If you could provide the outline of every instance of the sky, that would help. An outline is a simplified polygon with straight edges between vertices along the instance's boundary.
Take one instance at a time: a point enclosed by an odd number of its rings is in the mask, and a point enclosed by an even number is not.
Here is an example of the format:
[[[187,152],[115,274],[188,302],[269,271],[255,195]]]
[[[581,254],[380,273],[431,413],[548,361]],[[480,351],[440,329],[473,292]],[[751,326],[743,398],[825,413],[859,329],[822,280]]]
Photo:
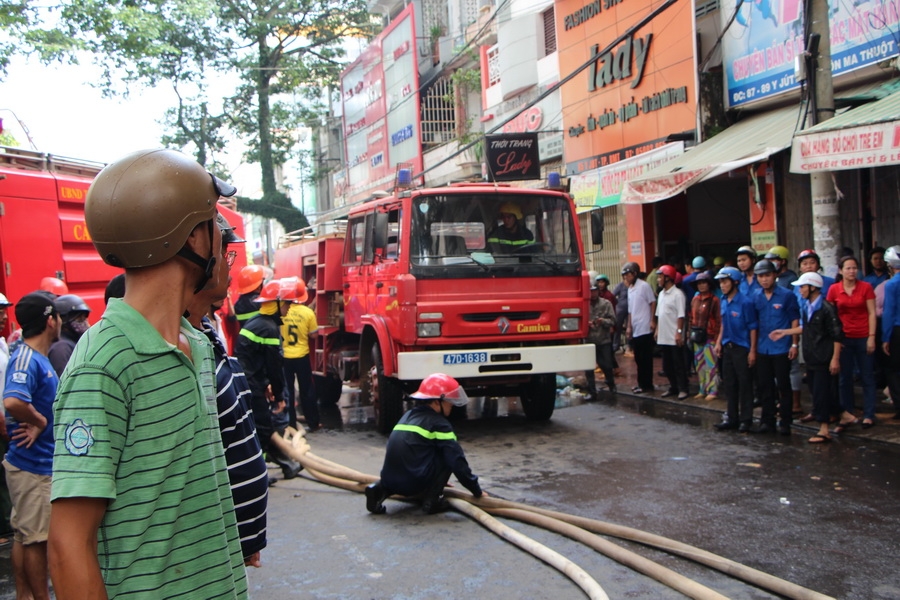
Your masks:
[[[170,87],[164,85],[154,89],[136,87],[130,98],[103,98],[101,92],[89,83],[100,79],[100,69],[90,64],[44,66],[39,61],[16,57],[8,70],[8,76],[0,79],[0,117],[5,131],[11,133],[24,147],[55,155],[107,163],[136,150],[160,147],[164,129],[160,124],[166,109],[175,104],[175,96]],[[239,156],[225,159],[241,195],[255,197],[261,196],[258,167],[241,164]],[[27,129],[35,145],[30,144],[19,123]]]

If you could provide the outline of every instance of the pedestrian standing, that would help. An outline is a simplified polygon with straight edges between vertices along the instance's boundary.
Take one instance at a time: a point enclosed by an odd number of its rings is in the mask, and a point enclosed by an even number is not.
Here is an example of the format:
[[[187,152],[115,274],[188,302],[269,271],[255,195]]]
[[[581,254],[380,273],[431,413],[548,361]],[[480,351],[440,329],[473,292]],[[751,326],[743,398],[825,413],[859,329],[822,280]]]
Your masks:
[[[656,298],[648,283],[638,278],[639,270],[637,263],[631,262],[625,264],[622,270],[622,274],[628,290],[628,318],[626,330],[626,338],[631,340],[637,372],[638,385],[631,390],[635,393],[653,392],[654,388],[653,381],[653,361],[654,341],[653,336],[655,325],[653,318],[656,308]]]
[[[867,273],[862,280],[868,283],[873,289],[877,288],[880,284],[886,282],[890,277],[890,272],[887,267],[885,259],[885,248],[877,246],[869,250],[868,257],[869,263]]]
[[[875,297],[873,287],[866,282],[858,279],[859,263],[854,256],[844,256],[839,261],[839,280],[829,289],[826,300],[835,306],[842,325],[844,337],[840,354],[841,364],[839,383],[841,406],[846,413],[854,414],[854,372],[858,369],[863,391],[863,405],[864,409],[862,427],[869,428],[875,424],[875,384],[873,368],[873,356],[875,348],[876,332]],[[846,423],[845,427],[854,423]]]
[[[814,421],[814,416],[811,411],[804,414],[801,401],[801,393],[803,382],[803,376],[801,365],[805,364],[805,359],[803,355],[803,347],[801,343],[799,357],[792,362],[790,375],[793,401],[793,416],[799,418],[800,422],[809,422]],[[821,267],[819,256],[814,249],[807,249],[800,252],[797,259],[800,275],[809,272],[819,274],[823,282],[823,286],[820,292],[823,298],[827,296],[828,289],[834,283],[833,279],[820,273]],[[800,287],[792,285],[801,313],[805,310],[807,300],[803,297]]]
[[[889,248],[885,253],[885,259],[893,274],[891,278],[883,284],[884,292],[884,306],[882,318],[882,348],[888,359],[888,385],[895,412],[893,419],[900,420],[900,246],[896,245]]]
[[[776,284],[788,290],[793,293],[794,291],[792,284],[798,278],[797,274],[788,267],[789,251],[785,246],[778,245],[773,247],[765,254],[764,259],[769,260],[775,269]]]
[[[283,454],[271,440],[273,434],[283,435],[289,425],[289,418],[286,406],[286,389],[280,331],[282,319],[287,313],[292,301],[302,295],[296,278],[270,280],[262,289],[255,301],[259,304],[259,314],[251,318],[240,332],[236,351],[236,355],[246,375],[251,391],[251,406],[261,447],[270,461],[280,466],[285,479],[293,479],[302,468],[300,464]]]
[[[669,382],[669,388],[661,397],[677,396],[680,401],[688,397],[688,367],[685,361],[684,345],[685,309],[685,295],[675,284],[677,274],[673,266],[663,265],[659,267],[657,276],[659,293],[655,309],[656,323],[654,338],[662,352],[663,369]]]
[[[297,427],[297,393],[299,393],[299,403],[309,431],[315,431],[321,428],[318,401],[313,373],[310,350],[317,333],[318,326],[315,314],[305,303],[308,299],[308,292],[302,280],[298,280],[298,285],[303,289],[302,293],[290,306],[281,326],[288,407],[292,427]]]
[[[726,420],[714,426],[719,430],[729,430],[736,429],[743,434],[751,432],[753,403],[751,374],[750,370],[756,362],[757,337],[758,321],[752,300],[738,290],[738,286],[744,275],[735,267],[724,267],[717,275],[723,295],[721,302],[722,325],[715,347],[716,354],[722,358],[723,384],[726,392],[727,406]]]
[[[693,347],[695,366],[698,375],[699,391],[696,398],[710,401],[718,398],[718,359],[715,355],[714,348],[719,334],[721,319],[719,298],[711,290],[713,277],[707,272],[699,273],[695,281],[698,291],[691,301],[689,336],[690,341]]]
[[[628,349],[628,341],[625,336],[628,319],[628,291],[629,287],[625,280],[625,275],[622,273],[622,280],[613,288],[612,292],[616,299],[614,304],[616,313],[616,325],[613,337],[613,349],[614,353],[618,353],[621,349],[624,354]]]
[[[739,283],[739,292],[746,297],[749,298],[751,294],[760,288],[753,271],[753,267],[757,259],[757,253],[750,245],[745,245],[738,248],[735,254],[735,259],[737,266],[741,273],[742,277]]]
[[[51,346],[48,357],[58,376],[61,376],[78,341],[82,335],[90,326],[87,320],[91,311],[89,307],[80,296],[72,294],[67,294],[59,297],[56,302],[62,321],[61,337]]]
[[[222,260],[222,236],[215,222],[218,197],[234,195],[237,189],[217,179],[191,158],[173,150],[143,150],[111,163],[96,176],[85,199],[86,226],[96,250],[107,264],[125,269],[125,298],[111,299],[101,320],[81,337],[61,380],[55,408],[55,445],[49,549],[51,578],[58,599],[116,597],[175,598],[246,598],[247,583],[216,412],[213,353],[208,340],[182,317],[195,294],[218,283],[217,263]]]
[[[658,268],[664,264],[663,258],[656,256],[651,260],[651,270],[647,276],[647,281],[653,291],[654,295],[658,294],[658,285],[657,272]]]
[[[4,333],[8,321],[8,309],[14,305],[0,292],[0,398],[4,398],[3,393],[10,354]],[[12,505],[3,467],[0,464],[0,546],[8,544],[12,536],[12,529],[9,522],[11,514]],[[5,455],[8,447],[8,436],[6,431],[4,411],[0,411],[0,456]]]
[[[591,287],[591,299],[589,319],[589,328],[587,341],[595,345],[596,362],[604,374],[605,379],[609,392],[615,394],[616,390],[611,332],[615,324],[615,315],[612,305],[607,299],[600,297],[597,285]],[[585,373],[589,389],[589,394],[594,401],[598,398],[593,369]]]
[[[777,431],[783,435],[790,435],[792,418],[792,394],[790,376],[791,363],[798,355],[799,335],[774,341],[768,336],[773,330],[794,329],[798,327],[800,315],[795,295],[776,282],[777,273],[775,265],[767,259],[762,259],[756,264],[754,271],[761,288],[753,297],[759,323],[758,336],[757,368],[762,409],[761,421],[756,433],[774,433],[776,429],[776,407],[781,418],[777,425]]]
[[[805,301],[801,311],[800,327],[790,329],[776,329],[769,334],[770,339],[777,341],[787,336],[792,336],[802,332],[802,346],[806,364],[807,375],[813,402],[812,414],[819,425],[819,431],[807,441],[811,443],[824,443],[832,440],[828,427],[832,416],[841,414],[840,405],[834,393],[834,378],[840,370],[841,342],[843,338],[841,322],[833,305],[825,301],[820,291],[824,285],[822,276],[814,272],[805,272],[792,284],[799,289]],[[844,417],[855,418],[850,413],[843,413],[842,422]]]
[[[241,269],[238,276],[237,285],[238,298],[234,306],[234,317],[241,328],[252,318],[259,314],[259,304],[255,302],[264,284],[265,270],[261,265],[247,265]]]
[[[6,413],[6,431],[10,444],[3,461],[7,484],[13,505],[11,523],[14,533],[12,562],[17,598],[49,599],[47,542],[50,522],[50,496],[54,448],[53,425],[53,406],[59,381],[55,371],[47,357],[51,345],[59,339],[61,323],[54,295],[38,290],[21,298],[15,307],[16,319],[22,329],[21,343],[11,356],[4,389],[3,402]]]
[[[454,406],[461,407],[467,404],[468,398],[464,390],[454,378],[441,372],[426,377],[416,392],[409,396],[416,401],[416,406],[404,414],[393,430],[388,440],[380,480],[368,486],[365,491],[367,511],[376,515],[387,512],[382,502],[390,495],[397,494],[418,499],[426,513],[431,514],[446,510],[449,506],[442,494],[451,474],[477,498],[488,495],[480,486],[478,479],[471,470],[451,424],[447,419]]]

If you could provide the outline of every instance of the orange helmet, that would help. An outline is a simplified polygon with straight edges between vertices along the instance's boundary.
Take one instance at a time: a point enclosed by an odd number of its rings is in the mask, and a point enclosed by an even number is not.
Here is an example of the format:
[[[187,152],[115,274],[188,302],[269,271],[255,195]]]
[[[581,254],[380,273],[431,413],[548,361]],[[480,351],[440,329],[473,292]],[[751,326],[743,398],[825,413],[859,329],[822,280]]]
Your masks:
[[[269,282],[264,285],[260,294],[254,301],[259,303],[276,301],[295,302],[303,302],[308,298],[308,294],[305,283],[300,279],[296,277],[276,279]]]
[[[68,288],[65,282],[58,278],[54,277],[45,277],[40,281],[39,290],[48,292],[58,296],[68,294]]]
[[[452,377],[446,374],[441,373],[438,373],[427,376],[422,382],[416,392],[409,396],[419,400],[446,400],[459,407],[467,405],[468,399],[467,394],[457,381]]]
[[[237,280],[237,290],[239,294],[244,294],[255,290],[263,283],[264,275],[264,270],[262,266],[258,265],[247,265],[240,270]]]

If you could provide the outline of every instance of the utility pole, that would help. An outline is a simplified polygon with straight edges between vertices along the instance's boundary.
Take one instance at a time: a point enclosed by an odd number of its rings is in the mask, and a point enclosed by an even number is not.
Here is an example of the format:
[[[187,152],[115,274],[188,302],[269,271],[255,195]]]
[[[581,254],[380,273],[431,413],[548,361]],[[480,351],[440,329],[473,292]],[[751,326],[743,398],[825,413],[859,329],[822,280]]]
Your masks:
[[[810,76],[811,107],[811,125],[822,122],[834,116],[834,100],[830,49],[829,8],[827,0],[811,0],[809,4],[810,11],[807,17],[809,21],[807,48],[808,72]],[[837,195],[830,171],[811,172],[810,183],[812,207],[814,246],[826,274],[833,277],[837,271],[838,254],[842,246],[840,214]]]

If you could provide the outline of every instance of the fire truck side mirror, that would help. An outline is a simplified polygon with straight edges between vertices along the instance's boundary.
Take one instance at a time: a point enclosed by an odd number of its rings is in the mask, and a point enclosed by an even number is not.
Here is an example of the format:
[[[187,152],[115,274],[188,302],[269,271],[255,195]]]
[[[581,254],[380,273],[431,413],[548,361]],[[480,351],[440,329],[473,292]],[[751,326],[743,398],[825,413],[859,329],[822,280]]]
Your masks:
[[[605,228],[602,209],[592,211],[590,214],[591,218],[591,240],[594,245],[603,245],[603,234]]]
[[[373,240],[375,249],[379,249],[383,250],[387,247],[388,239],[389,219],[387,213],[376,212],[374,215]]]

